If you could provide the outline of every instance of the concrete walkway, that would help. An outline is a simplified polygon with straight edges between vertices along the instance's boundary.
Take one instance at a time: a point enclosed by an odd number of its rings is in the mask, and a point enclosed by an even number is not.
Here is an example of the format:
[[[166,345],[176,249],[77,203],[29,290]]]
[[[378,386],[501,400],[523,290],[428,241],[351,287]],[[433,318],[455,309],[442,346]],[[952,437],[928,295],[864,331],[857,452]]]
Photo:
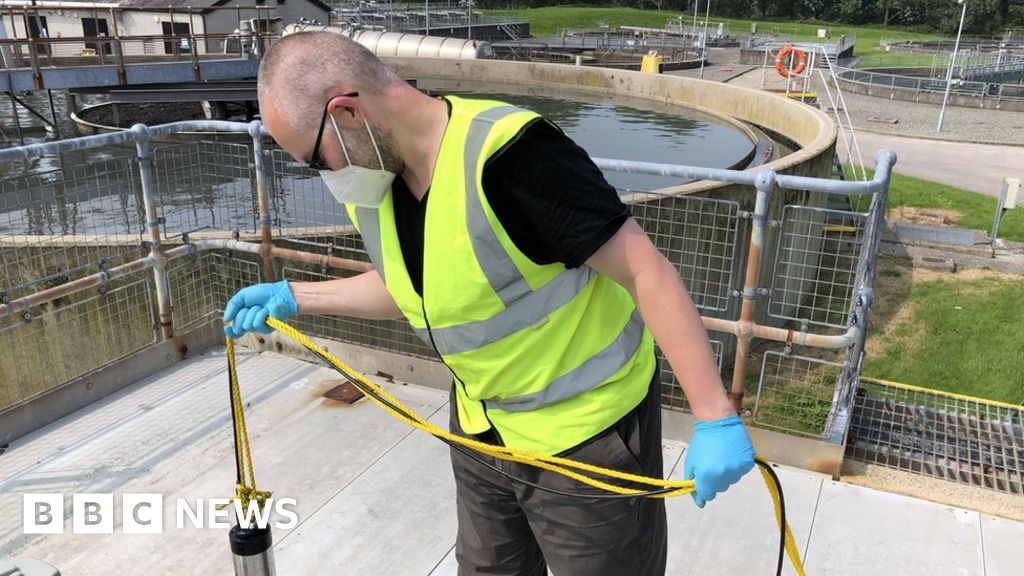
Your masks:
[[[898,173],[938,182],[992,196],[998,196],[1004,176],[1024,179],[1024,146],[981,144],[893,135],[870,131],[872,126],[855,124],[856,136],[866,167],[874,167],[874,155],[882,148],[889,147],[896,151],[899,157],[896,167]],[[729,83],[760,90],[763,74],[761,68],[753,68],[744,74],[729,80]],[[866,101],[873,106],[871,114],[885,116],[887,109],[892,104],[888,99],[861,97],[857,102]],[[775,73],[764,76],[771,88],[784,88],[785,84]],[[901,107],[935,107],[899,101]],[[839,144],[840,157],[846,162],[845,141]],[[850,111],[854,119],[867,115]],[[987,111],[1007,117],[1007,112]],[[1009,113],[1016,117],[1024,113]]]
[[[920,139],[868,132],[864,130],[856,130],[856,138],[866,166],[874,168],[874,155],[878,150],[888,147],[896,151],[898,158],[895,172],[902,174],[942,183],[991,196],[998,197],[1004,177],[1015,177],[1024,180],[1024,147],[991,145]],[[844,141],[840,146],[841,158],[845,159],[846,147]]]
[[[223,349],[196,356],[13,443],[0,458],[0,558],[14,555],[39,558],[57,566],[65,576],[144,573],[181,576],[232,573],[226,529],[176,527],[175,499],[227,497],[234,481]],[[349,407],[321,396],[337,382],[333,371],[271,353],[242,355],[239,370],[259,487],[273,490],[275,498],[295,498],[298,526],[274,530],[277,573],[281,575],[455,576],[455,506],[447,446],[391,418],[366,400]],[[1024,541],[1024,524],[969,511],[850,485],[799,469],[777,468],[784,487],[790,522],[810,576],[916,575],[945,576],[1010,576],[1020,573],[1020,543]],[[741,483],[700,511],[687,496],[669,501],[669,575],[773,574],[778,540],[770,500],[758,474],[748,474]],[[114,493],[117,510],[110,534],[72,534],[71,493]],[[62,493],[66,507],[63,534],[27,535],[22,533],[22,503],[25,493]],[[124,534],[120,506],[122,493],[160,493],[164,495],[164,534]],[[384,385],[410,407],[442,426],[449,417],[445,391],[397,382]],[[680,441],[664,440],[666,472],[678,479],[686,447]]]

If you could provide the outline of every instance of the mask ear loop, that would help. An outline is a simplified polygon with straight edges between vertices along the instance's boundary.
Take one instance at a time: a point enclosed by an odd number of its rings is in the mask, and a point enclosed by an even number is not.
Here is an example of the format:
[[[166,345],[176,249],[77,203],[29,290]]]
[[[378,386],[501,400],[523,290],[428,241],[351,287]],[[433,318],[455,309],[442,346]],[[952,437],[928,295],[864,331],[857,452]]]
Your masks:
[[[366,119],[364,115],[364,123],[366,127],[367,131],[372,143],[379,162],[380,163],[381,171],[386,171],[385,169],[379,149],[372,131],[369,126],[367,119]]]
[[[340,131],[332,114],[329,114],[331,121],[337,136],[342,149],[348,166],[353,165],[348,154],[347,149],[341,136]]]

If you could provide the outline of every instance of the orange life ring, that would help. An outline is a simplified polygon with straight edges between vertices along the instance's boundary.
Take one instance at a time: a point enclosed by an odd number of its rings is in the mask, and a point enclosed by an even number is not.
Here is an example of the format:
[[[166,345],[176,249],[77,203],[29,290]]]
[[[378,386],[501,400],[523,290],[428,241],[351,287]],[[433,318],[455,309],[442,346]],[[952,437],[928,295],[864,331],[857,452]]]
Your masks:
[[[784,77],[788,77],[790,73],[799,74],[805,70],[806,64],[806,56],[804,52],[796,48],[792,45],[786,45],[777,55],[775,61],[775,67],[779,74]],[[797,59],[797,65],[790,70],[783,63],[783,59],[792,53]]]

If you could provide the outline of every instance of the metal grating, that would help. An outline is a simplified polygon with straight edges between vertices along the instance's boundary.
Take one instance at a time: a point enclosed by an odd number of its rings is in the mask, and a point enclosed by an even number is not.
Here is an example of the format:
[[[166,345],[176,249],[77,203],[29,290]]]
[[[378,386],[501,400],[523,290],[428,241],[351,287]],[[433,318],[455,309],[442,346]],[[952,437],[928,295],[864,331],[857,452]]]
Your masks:
[[[136,160],[117,158],[64,166],[59,159],[46,158],[42,161],[55,163],[58,167],[40,172],[9,177],[0,180],[0,292],[12,299],[58,285],[85,273],[94,273],[137,257],[141,254],[143,217],[141,200],[134,182],[137,177]]]
[[[631,204],[633,216],[649,234],[655,244],[677,268],[695,305],[704,311],[724,311],[728,306],[733,285],[733,272],[738,242],[739,206],[737,202],[691,196],[651,194],[655,198]]]
[[[1024,496],[1024,406],[1017,406],[894,384],[862,379],[857,393],[848,440],[847,455],[853,459],[978,487]]]
[[[174,301],[174,319],[176,330],[180,333],[220,315],[229,299],[240,289],[261,282],[260,266],[257,262],[218,252],[209,252],[193,257],[185,258],[172,262],[168,270],[168,281]]]
[[[329,192],[317,173],[301,163],[293,161],[285,151],[277,149],[269,151],[271,171],[268,176],[271,218],[279,236],[288,238],[297,243],[324,246],[342,246],[353,247],[350,240],[339,239],[339,235],[351,232],[351,222],[343,206]]]
[[[247,145],[223,142],[199,141],[157,148],[154,152],[160,211],[165,236],[171,237],[203,230],[238,231],[242,233],[255,233],[257,225],[257,200],[251,167],[251,151]]]
[[[661,399],[664,407],[684,411],[689,411],[690,407],[687,399],[684,394],[679,381],[676,377],[660,347],[656,346],[655,350],[660,368]],[[717,366],[721,372],[724,343],[720,340],[711,338],[710,342]]]
[[[151,280],[143,278],[107,291],[76,294],[77,300],[55,301],[43,306],[27,321],[17,320],[0,329],[0,409],[4,409],[34,397],[155,342],[156,338]]]
[[[769,351],[764,353],[760,378],[752,412],[752,422],[761,427],[776,429],[799,435],[819,438],[823,435],[842,368],[841,364],[810,358]]]
[[[767,312],[777,318],[795,320],[811,324],[841,328],[846,327],[852,297],[857,280],[856,276],[867,218],[865,214],[801,206],[786,206],[783,211],[783,218]]]
[[[292,322],[296,328],[318,336],[408,355],[436,360],[437,356],[432,348],[415,335],[410,326],[405,320],[366,320],[354,318],[313,315],[303,315],[295,318]],[[296,281],[319,281],[330,280],[353,275],[353,273],[345,271],[337,275],[325,274],[313,271],[284,267],[282,273],[284,278]]]

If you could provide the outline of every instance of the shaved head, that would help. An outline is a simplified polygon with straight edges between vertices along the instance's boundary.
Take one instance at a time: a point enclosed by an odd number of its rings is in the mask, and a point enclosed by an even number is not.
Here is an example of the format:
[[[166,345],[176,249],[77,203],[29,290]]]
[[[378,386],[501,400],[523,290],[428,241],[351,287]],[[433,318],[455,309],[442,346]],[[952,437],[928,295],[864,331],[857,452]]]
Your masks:
[[[393,83],[401,81],[397,73],[360,44],[338,33],[318,31],[294,33],[283,37],[274,44],[261,60],[258,79],[258,97],[262,108],[271,105],[282,121],[294,129],[317,129],[326,102],[342,90],[378,95]]]

